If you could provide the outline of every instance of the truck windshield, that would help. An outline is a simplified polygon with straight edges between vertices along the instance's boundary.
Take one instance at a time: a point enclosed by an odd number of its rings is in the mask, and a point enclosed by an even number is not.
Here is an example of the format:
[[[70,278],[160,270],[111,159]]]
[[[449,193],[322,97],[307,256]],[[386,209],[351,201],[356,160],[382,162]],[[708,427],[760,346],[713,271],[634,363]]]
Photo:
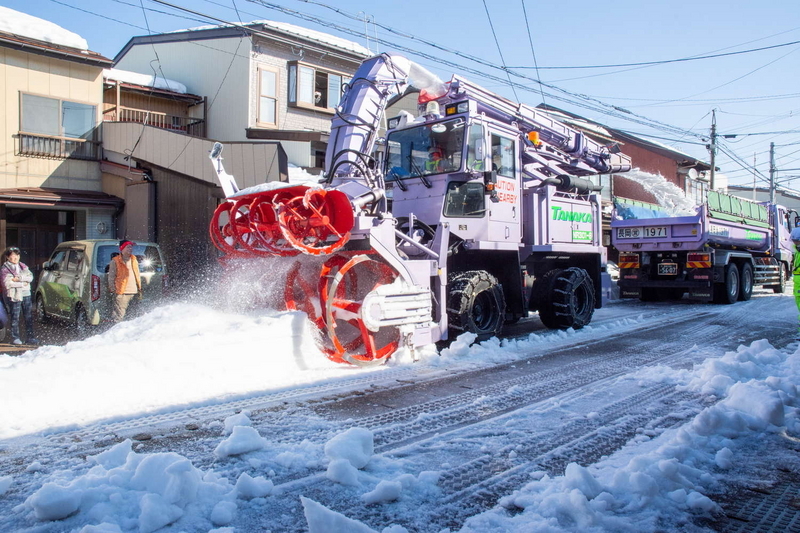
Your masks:
[[[386,177],[387,181],[400,180],[442,173],[455,172],[461,169],[464,140],[464,122],[461,118],[432,124],[426,124],[411,128],[392,132],[388,136],[387,141],[388,151]]]

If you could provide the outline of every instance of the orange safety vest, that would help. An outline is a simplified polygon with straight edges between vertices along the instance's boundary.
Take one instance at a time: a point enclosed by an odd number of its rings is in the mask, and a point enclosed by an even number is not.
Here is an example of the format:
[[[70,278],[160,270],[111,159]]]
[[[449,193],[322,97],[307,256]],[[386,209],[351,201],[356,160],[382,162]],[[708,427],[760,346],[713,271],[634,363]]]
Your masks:
[[[129,269],[123,260],[120,254],[113,259],[116,263],[115,294],[123,294],[127,285],[127,281]],[[141,291],[141,283],[139,273],[138,262],[135,256],[131,254],[131,268],[133,271],[138,291]]]

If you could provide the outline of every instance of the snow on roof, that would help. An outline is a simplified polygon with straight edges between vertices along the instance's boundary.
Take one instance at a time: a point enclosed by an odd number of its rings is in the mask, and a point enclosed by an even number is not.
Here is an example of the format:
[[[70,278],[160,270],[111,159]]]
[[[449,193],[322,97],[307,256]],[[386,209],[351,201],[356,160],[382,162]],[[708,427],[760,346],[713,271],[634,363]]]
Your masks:
[[[58,45],[84,50],[88,50],[88,42],[78,35],[63,28],[51,22],[4,7],[0,6],[0,31],[15,35],[22,36]]]
[[[373,52],[357,43],[322,32],[301,27],[292,24],[267,20],[255,20],[241,25],[245,26],[264,25],[276,30],[315,41],[361,55],[366,56],[373,56]],[[175,33],[187,31],[198,31],[226,27],[230,27],[230,25],[207,25],[205,26],[195,27],[169,33]]]
[[[111,68],[113,69],[103,69],[104,80],[113,80],[142,86],[168,90],[173,92],[185,94],[188,93],[187,87],[183,84],[176,81],[167,79],[162,76],[157,76],[142,74],[124,70]]]

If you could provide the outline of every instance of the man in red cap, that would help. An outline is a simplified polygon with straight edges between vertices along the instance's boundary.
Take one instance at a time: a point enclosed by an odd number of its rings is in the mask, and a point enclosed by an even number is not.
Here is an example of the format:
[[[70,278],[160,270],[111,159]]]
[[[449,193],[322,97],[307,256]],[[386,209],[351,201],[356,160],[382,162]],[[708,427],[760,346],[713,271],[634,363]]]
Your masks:
[[[141,284],[139,267],[136,257],[132,254],[134,243],[128,240],[121,240],[120,245],[120,254],[114,257],[109,265],[108,280],[108,285],[113,297],[113,303],[112,320],[117,323],[123,320],[130,302],[134,295],[141,294]]]

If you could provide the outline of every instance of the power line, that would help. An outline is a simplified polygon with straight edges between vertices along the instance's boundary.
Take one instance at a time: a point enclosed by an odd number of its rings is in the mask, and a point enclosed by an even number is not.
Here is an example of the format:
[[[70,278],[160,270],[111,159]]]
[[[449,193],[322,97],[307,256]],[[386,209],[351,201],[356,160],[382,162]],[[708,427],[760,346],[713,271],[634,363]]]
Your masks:
[[[496,34],[486,2],[486,0],[483,0],[483,4],[485,9],[487,20],[489,24],[491,31],[499,53],[502,64],[508,78],[509,84],[514,94],[516,100],[519,101],[514,84],[511,82],[510,73],[507,68],[500,44]]]
[[[701,56],[688,57],[676,59],[644,62],[615,64],[582,66],[544,66],[535,68],[543,70],[593,69],[629,67],[658,65],[665,64],[709,59],[750,53],[788,46],[796,44],[800,44],[800,40],[786,43],[741,51]],[[529,69],[535,67],[517,66],[507,68],[522,69]]]

